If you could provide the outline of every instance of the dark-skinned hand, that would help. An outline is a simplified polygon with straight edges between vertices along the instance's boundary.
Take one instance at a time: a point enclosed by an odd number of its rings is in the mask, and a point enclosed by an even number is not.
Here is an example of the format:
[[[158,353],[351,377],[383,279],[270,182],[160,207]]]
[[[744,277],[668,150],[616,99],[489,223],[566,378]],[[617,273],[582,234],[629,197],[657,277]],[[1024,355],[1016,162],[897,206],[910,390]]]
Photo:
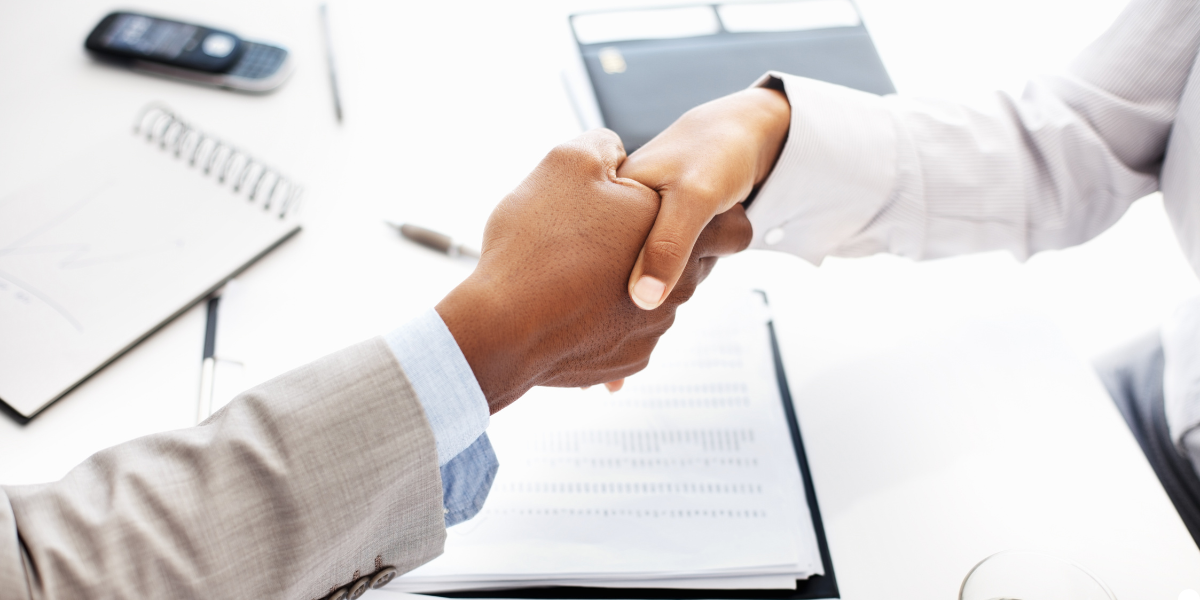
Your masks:
[[[682,265],[672,296],[653,310],[638,309],[628,296],[628,278],[659,212],[660,197],[652,188],[616,175],[626,157],[620,139],[609,130],[593,130],[552,150],[529,176],[497,206],[486,225],[480,261],[474,272],[435,307],[461,348],[494,413],[520,397],[533,386],[579,387],[617,381],[644,368],[659,337],[672,325],[677,307],[687,300],[715,263],[717,257],[739,252],[751,242],[751,227],[740,206],[711,219]]]

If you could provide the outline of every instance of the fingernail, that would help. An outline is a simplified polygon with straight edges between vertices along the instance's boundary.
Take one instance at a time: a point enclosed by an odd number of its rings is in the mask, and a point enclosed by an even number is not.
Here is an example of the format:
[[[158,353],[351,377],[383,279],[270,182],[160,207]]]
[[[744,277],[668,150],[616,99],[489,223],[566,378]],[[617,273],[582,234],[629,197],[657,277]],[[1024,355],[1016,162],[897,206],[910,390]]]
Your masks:
[[[656,308],[661,301],[665,290],[665,284],[657,279],[650,276],[642,276],[637,282],[633,289],[633,299],[641,308],[649,310]]]

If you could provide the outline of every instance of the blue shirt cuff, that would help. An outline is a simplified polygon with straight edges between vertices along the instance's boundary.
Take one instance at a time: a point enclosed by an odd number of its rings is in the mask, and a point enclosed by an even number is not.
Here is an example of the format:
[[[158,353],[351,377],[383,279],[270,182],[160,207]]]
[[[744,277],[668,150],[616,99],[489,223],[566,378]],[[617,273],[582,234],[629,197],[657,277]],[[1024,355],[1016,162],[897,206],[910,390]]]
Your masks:
[[[478,438],[473,444],[441,468],[443,491],[444,521],[447,528],[472,518],[480,511],[488,495],[497,473],[499,464],[486,433]]]
[[[445,465],[478,440],[488,426],[491,411],[469,364],[451,333],[435,310],[431,309],[426,313],[383,337],[400,364],[418,397],[434,434],[440,467]]]

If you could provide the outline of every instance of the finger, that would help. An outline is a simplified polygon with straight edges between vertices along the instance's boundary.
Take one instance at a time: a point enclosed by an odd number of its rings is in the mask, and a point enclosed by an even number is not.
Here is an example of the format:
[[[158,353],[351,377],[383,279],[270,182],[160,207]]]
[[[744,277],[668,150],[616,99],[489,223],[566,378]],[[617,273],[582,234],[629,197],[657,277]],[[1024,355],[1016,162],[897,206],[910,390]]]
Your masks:
[[[729,210],[714,217],[701,233],[692,251],[692,256],[698,258],[720,257],[734,254],[745,250],[749,245],[753,236],[753,228],[741,204],[737,204]]]
[[[609,382],[604,384],[610,393],[614,393],[618,391],[623,387],[625,380],[624,378]]]
[[[668,297],[686,266],[694,245],[701,232],[713,217],[713,209],[703,203],[690,201],[674,190],[666,190],[663,194],[659,213],[635,264],[629,280],[629,293],[635,304],[646,310],[654,310]]]
[[[667,304],[674,306],[684,303],[692,296],[699,284],[705,280],[715,265],[719,257],[737,253],[748,247],[752,237],[752,226],[745,214],[744,208],[739,204],[724,213],[716,216],[702,232],[695,245],[689,263],[668,300]]]
[[[664,302],[662,307],[678,307],[691,299],[699,286],[707,277],[718,260],[717,256],[693,259],[681,276],[670,296]]]
[[[681,167],[676,161],[676,157],[669,147],[663,149],[651,142],[644,145],[623,161],[618,170],[619,177],[634,180],[656,190],[663,189],[672,182],[671,175],[678,172]]]

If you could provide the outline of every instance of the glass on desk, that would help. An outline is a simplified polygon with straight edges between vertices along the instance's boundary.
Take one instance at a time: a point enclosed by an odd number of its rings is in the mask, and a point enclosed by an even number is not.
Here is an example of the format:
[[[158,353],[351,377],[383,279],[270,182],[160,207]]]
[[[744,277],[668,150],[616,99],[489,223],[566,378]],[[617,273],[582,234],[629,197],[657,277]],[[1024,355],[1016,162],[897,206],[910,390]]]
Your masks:
[[[1071,562],[1046,554],[1027,551],[1003,551],[988,557],[976,565],[966,576],[960,590],[959,600],[1117,600],[1104,583],[1083,568]]]

